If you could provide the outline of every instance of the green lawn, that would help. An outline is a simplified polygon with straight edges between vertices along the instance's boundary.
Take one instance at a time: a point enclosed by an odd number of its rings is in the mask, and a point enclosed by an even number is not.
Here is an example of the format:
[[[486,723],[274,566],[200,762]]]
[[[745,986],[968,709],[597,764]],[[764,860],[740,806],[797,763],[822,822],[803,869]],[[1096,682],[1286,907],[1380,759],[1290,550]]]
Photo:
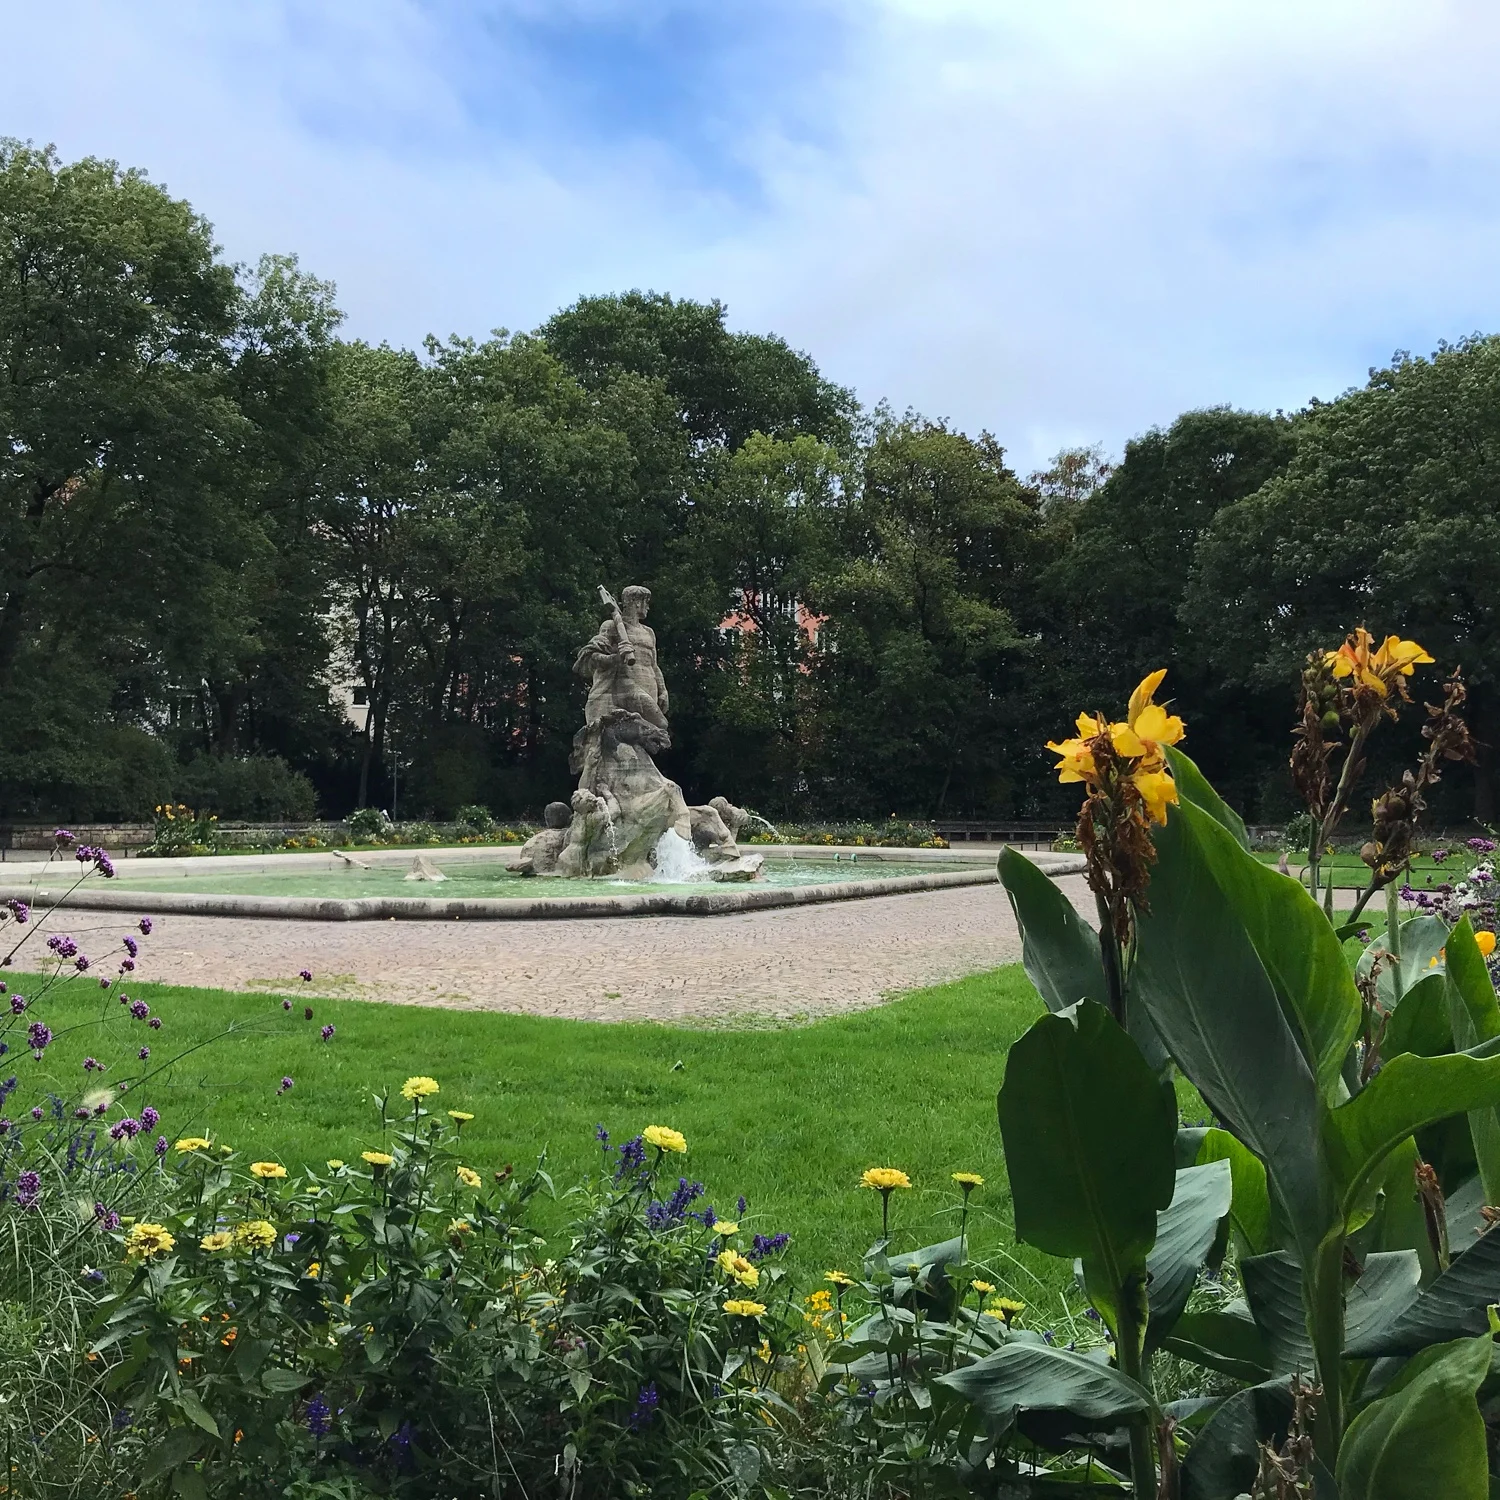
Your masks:
[[[994,1101],[1008,1047],[1043,1009],[1020,967],[1014,966],[905,996],[876,1009],[792,1029],[743,1031],[584,1022],[298,997],[289,1016],[277,997],[143,984],[128,987],[165,1019],[160,1033],[127,1019],[114,999],[77,984],[34,1008],[60,1034],[40,1065],[21,1057],[22,1088],[10,1108],[27,1103],[33,1081],[71,1098],[83,1085],[82,1059],[91,1052],[109,1064],[108,1080],[136,1073],[135,1048],[150,1043],[153,1066],[206,1042],[127,1095],[132,1111],[154,1103],[170,1136],[203,1133],[250,1156],[293,1164],[354,1156],[382,1141],[373,1093],[396,1089],[409,1074],[430,1074],[441,1082],[436,1104],[476,1114],[464,1131],[476,1168],[527,1167],[543,1149],[560,1191],[598,1161],[593,1132],[601,1122],[618,1141],[656,1122],[682,1130],[691,1148],[683,1169],[707,1184],[709,1201],[724,1211],[744,1192],[755,1231],[792,1233],[794,1257],[809,1272],[854,1263],[879,1231],[879,1197],[856,1184],[867,1165],[898,1165],[912,1176],[914,1191],[896,1195],[894,1218],[903,1245],[925,1243],[955,1232],[958,1196],[948,1175],[958,1169],[982,1172],[988,1183],[975,1195],[970,1222],[974,1253],[1022,1300],[1057,1310],[1072,1273],[1060,1262],[1014,1245]],[[293,1090],[277,1097],[282,1074],[295,1078]],[[326,1021],[338,1028],[330,1044],[318,1037]]]
[[[1332,868],[1335,890],[1362,890],[1368,883],[1370,872],[1357,853],[1339,852],[1322,860],[1322,879]],[[1410,883],[1415,888],[1428,888],[1458,877],[1453,861],[1439,867],[1429,857],[1419,856],[1412,860]],[[1293,872],[1304,870],[1306,862],[1305,854],[1288,853],[1288,863]],[[1258,851],[1256,856],[1264,863],[1275,865],[1282,856],[1276,851]]]

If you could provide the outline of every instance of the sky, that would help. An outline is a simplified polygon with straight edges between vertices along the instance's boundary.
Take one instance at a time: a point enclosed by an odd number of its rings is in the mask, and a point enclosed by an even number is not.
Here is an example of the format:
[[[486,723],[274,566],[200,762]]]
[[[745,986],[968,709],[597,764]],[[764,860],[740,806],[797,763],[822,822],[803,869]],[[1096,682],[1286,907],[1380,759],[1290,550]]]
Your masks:
[[[1490,0],[536,0],[47,0],[0,0],[7,55],[0,64],[0,133],[142,168],[209,218],[229,259],[286,251],[338,286],[347,335],[414,346],[425,335],[531,328],[580,295],[643,288],[726,303],[731,327],[780,334],[862,398],[995,433],[1025,473],[1063,447],[1100,443],[1108,453],[1186,409],[1221,404],[1291,410],[1360,383],[1398,348],[1420,353],[1477,331],[1500,331],[1500,8]]]

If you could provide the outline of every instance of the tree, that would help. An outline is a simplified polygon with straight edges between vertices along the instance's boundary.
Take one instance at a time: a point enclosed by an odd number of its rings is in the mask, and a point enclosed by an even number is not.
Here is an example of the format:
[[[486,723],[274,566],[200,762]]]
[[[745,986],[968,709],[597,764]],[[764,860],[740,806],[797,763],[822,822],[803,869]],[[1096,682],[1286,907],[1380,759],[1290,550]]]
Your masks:
[[[1475,338],[1440,349],[1429,359],[1398,355],[1389,368],[1372,371],[1367,385],[1331,403],[1316,403],[1296,422],[1297,453],[1284,472],[1219,514],[1197,550],[1188,619],[1200,639],[1235,643],[1220,661],[1224,680],[1244,689],[1277,691],[1289,722],[1297,670],[1308,649],[1336,645],[1356,623],[1418,640],[1445,666],[1461,663],[1473,689],[1470,706],[1478,737],[1488,747],[1500,741],[1500,406],[1500,338]],[[1495,815],[1493,751],[1487,751],[1474,778],[1475,811],[1485,819]]]

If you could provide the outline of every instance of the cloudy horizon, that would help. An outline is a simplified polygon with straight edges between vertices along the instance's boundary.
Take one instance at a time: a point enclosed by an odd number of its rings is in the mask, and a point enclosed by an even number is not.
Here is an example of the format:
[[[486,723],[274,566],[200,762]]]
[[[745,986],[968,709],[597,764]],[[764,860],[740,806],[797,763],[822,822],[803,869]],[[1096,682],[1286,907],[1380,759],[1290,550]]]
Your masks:
[[[46,9],[0,0],[14,49],[0,132],[141,168],[208,218],[230,259],[284,251],[337,284],[347,335],[415,346],[423,336],[533,327],[580,295],[640,288],[726,302],[732,327],[780,334],[862,398],[993,431],[1024,473],[1064,446],[1099,443],[1116,455],[1131,436],[1207,404],[1291,409],[1362,383],[1370,365],[1500,326],[1495,247],[1500,243],[1500,103],[1488,82],[1500,44],[1500,13],[1468,0],[1417,6],[1392,0],[1144,0],[1129,7],[1079,0],[1040,6],[994,0],[724,0],[493,0],[477,3],[248,0],[234,8],[177,0],[58,0]]]

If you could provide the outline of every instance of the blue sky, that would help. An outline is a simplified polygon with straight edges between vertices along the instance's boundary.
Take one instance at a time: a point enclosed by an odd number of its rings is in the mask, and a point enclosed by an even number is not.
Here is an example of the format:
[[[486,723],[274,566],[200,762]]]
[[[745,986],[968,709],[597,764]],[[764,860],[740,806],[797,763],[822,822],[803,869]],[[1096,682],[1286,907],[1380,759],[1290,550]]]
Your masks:
[[[0,0],[11,63],[0,99],[0,131],[143,167],[210,218],[231,258],[285,249],[338,284],[349,333],[397,342],[532,326],[580,294],[640,286],[727,302],[734,326],[779,332],[862,396],[995,431],[1024,472],[1066,444],[1099,442],[1116,454],[1130,436],[1196,405],[1294,407],[1358,383],[1393,351],[1500,328],[1500,7],[1474,0],[1058,0],[442,0],[132,0]]]

